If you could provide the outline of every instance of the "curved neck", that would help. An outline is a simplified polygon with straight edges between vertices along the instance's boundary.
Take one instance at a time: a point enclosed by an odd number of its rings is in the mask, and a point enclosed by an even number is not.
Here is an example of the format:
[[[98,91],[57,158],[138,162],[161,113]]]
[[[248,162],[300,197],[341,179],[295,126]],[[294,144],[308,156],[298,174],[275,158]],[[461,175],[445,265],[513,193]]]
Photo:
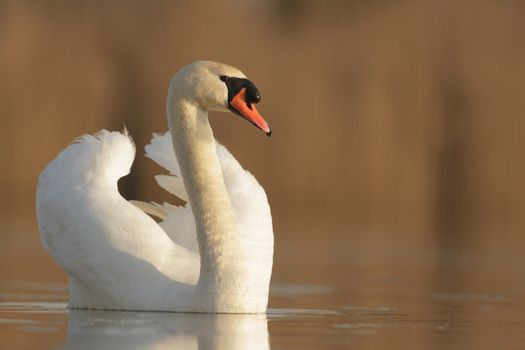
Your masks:
[[[225,184],[216,150],[215,140],[208,119],[207,111],[202,110],[187,100],[171,96],[168,106],[168,121],[176,155],[181,171],[191,207],[195,218],[201,262],[201,271],[199,283],[204,283],[203,278],[211,279],[211,283],[216,283],[231,272],[239,274],[240,264],[240,246],[237,233],[237,227],[230,199]]]

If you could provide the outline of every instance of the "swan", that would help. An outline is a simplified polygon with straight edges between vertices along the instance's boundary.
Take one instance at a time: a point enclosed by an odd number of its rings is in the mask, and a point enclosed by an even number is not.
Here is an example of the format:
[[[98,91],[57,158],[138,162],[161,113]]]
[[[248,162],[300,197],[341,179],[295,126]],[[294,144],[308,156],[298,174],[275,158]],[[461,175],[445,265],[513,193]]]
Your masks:
[[[118,192],[117,181],[128,174],[135,156],[135,146],[127,131],[113,132],[103,130],[93,135],[83,135],[63,150],[40,174],[37,187],[36,204],[37,219],[43,247],[68,275],[69,303],[70,308],[215,313],[262,313],[266,312],[273,259],[273,234],[271,213],[265,191],[251,174],[243,169],[227,149],[215,140],[208,118],[208,110],[231,111],[271,136],[271,128],[254,106],[261,98],[256,86],[237,68],[211,61],[197,61],[181,69],[171,80],[168,91],[167,108],[169,132],[154,136],[145,153],[170,173],[156,176],[158,185],[186,202],[184,206],[128,201]],[[150,215],[160,218],[159,224]]]

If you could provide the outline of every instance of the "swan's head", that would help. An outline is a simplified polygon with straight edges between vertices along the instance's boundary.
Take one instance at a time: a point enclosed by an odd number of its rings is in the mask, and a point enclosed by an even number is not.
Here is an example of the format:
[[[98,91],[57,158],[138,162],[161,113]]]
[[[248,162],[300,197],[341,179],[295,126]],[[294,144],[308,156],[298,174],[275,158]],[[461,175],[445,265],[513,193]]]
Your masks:
[[[255,85],[237,68],[220,63],[211,61],[198,61],[189,65],[182,69],[175,75],[170,84],[170,93],[169,103],[173,103],[173,98],[184,98],[204,110],[231,111],[240,116],[263,131],[269,136],[271,135],[271,129],[269,125],[262,117],[256,109],[254,105],[261,100],[261,96]]]

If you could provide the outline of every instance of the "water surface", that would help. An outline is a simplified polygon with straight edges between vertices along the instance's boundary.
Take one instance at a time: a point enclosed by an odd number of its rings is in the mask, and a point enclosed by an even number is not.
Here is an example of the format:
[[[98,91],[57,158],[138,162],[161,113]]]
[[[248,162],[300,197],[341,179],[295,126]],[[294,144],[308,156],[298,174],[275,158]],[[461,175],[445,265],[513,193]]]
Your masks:
[[[276,281],[272,284],[269,310],[266,315],[219,315],[73,310],[67,308],[67,287],[65,283],[8,280],[0,283],[0,348],[133,349],[374,349],[436,348],[517,349],[525,348],[525,281],[520,269],[525,261],[519,254],[479,251],[409,252],[391,248],[382,250],[344,247],[313,256],[296,258],[291,255],[275,261],[283,268],[299,264],[303,273],[294,276],[294,281],[285,283]]]
[[[291,349],[434,348],[525,348],[525,309],[523,276],[507,284],[492,283],[517,268],[514,264],[522,262],[521,257],[476,255],[472,253],[400,255],[393,251],[382,256],[394,267],[389,270],[372,273],[376,260],[373,254],[349,254],[344,261],[304,261],[306,271],[310,265],[332,265],[332,275],[319,276],[319,280],[332,282],[320,284],[282,283],[276,282],[272,285],[270,307],[266,315],[209,315],[165,313],[71,310],[67,308],[67,287],[65,283],[18,281],[5,281],[0,284],[0,345],[4,348],[131,349]],[[453,284],[439,284],[440,274],[448,274]]]

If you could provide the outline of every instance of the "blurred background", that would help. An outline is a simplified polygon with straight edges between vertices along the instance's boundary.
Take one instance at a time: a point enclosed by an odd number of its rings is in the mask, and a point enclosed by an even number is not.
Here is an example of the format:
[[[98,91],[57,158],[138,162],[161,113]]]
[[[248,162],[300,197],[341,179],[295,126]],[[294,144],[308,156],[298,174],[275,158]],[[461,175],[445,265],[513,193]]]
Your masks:
[[[363,0],[135,1],[31,1],[0,1],[0,278],[14,280],[29,279],[63,281],[65,277],[40,246],[33,205],[38,174],[74,137],[102,129],[120,129],[126,124],[139,149],[131,175],[118,183],[127,199],[174,201],[156,186],[152,176],[163,171],[142,155],[152,133],[166,131],[165,100],[168,81],[178,69],[198,59],[212,59],[240,67],[256,84],[264,97],[258,108],[275,131],[271,139],[231,114],[215,113],[210,117],[216,136],[265,187],[273,211],[276,242],[275,281],[322,280],[325,270],[313,261],[309,275],[297,275],[314,251],[320,259],[335,254],[345,255],[365,248],[380,252],[398,246],[398,251],[490,249],[521,252],[525,243],[525,161],[523,153],[525,142],[525,2],[517,0],[432,0],[410,1]]]

